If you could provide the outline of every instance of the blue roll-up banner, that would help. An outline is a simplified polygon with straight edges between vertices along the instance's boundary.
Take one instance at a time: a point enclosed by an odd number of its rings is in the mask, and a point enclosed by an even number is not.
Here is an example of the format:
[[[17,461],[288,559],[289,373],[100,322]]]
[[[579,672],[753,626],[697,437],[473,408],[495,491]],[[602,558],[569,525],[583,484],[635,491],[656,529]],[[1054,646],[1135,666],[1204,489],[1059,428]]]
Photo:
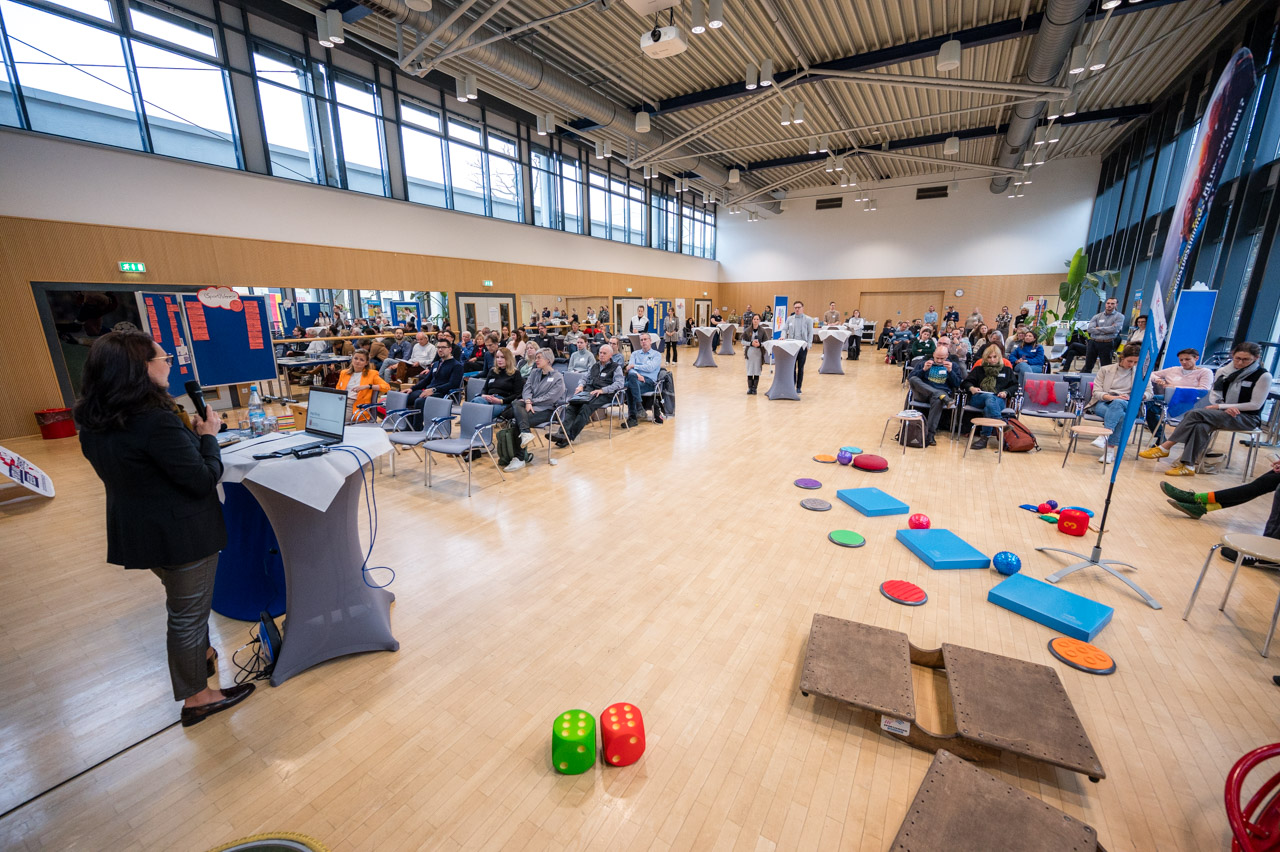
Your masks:
[[[1182,289],[1192,252],[1201,234],[1242,117],[1255,87],[1254,65],[1251,51],[1241,48],[1232,58],[1222,73],[1201,122],[1200,135],[1189,158],[1148,308],[1148,330],[1144,337],[1111,477],[1113,485],[1124,457],[1127,443],[1142,404],[1143,393],[1155,368],[1158,352],[1168,332],[1168,311],[1175,308]]]
[[[775,296],[773,303],[773,338],[778,340],[782,336],[788,316],[789,306],[789,297],[785,296]]]

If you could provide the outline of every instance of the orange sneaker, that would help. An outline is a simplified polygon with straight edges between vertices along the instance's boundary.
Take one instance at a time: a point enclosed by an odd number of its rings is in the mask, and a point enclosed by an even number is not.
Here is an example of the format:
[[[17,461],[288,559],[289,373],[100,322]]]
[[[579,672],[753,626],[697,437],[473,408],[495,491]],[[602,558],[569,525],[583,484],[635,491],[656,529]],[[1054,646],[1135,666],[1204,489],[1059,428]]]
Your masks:
[[[1145,459],[1161,459],[1169,456],[1169,452],[1158,445],[1155,445],[1138,453],[1138,457]]]
[[[1196,474],[1194,468],[1179,462],[1165,471],[1165,475],[1170,476],[1192,476]]]

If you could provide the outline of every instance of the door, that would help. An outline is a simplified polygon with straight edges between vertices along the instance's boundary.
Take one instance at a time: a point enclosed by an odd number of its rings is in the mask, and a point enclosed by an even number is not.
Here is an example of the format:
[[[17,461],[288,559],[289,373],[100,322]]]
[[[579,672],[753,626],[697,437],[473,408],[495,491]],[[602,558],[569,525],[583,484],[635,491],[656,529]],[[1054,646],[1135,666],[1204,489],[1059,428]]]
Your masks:
[[[695,299],[695,316],[694,325],[698,327],[705,327],[709,325],[711,312],[711,299]]]
[[[458,331],[466,329],[476,336],[479,330],[486,327],[493,331],[499,331],[503,324],[510,324],[515,312],[515,294],[481,293],[456,293],[460,323]]]
[[[883,327],[884,320],[891,319],[895,325],[902,320],[910,321],[921,318],[930,305],[936,306],[940,318],[945,308],[943,291],[898,291],[894,292],[863,292],[858,307],[864,319],[874,321],[877,328]]]

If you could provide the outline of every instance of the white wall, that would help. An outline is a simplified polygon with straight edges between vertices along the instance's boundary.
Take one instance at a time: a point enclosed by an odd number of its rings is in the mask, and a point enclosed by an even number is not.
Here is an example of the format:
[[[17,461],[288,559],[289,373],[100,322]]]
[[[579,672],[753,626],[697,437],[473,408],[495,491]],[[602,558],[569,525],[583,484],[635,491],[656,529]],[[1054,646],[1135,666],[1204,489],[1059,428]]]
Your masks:
[[[1020,200],[989,193],[989,178],[962,180],[957,195],[944,199],[915,201],[915,187],[876,187],[877,212],[865,213],[848,189],[808,190],[786,199],[782,215],[748,223],[746,214],[719,215],[717,256],[721,265],[721,281],[733,282],[1017,274],[1063,272],[1063,261],[1085,244],[1101,161],[1092,158],[1057,161],[1034,171],[1034,181]],[[814,198],[846,193],[842,209],[815,211]]]
[[[717,281],[718,264],[714,261],[458,213],[340,190],[18,131],[0,130],[0,215],[441,256],[703,281]]]

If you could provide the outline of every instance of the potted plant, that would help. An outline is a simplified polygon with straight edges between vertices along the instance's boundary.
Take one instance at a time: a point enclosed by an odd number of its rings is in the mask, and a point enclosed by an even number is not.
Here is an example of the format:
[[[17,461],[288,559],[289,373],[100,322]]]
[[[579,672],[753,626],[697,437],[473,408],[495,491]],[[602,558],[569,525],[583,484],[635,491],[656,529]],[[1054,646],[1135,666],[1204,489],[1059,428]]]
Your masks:
[[[1080,247],[1065,264],[1068,269],[1067,279],[1059,284],[1059,305],[1061,313],[1047,308],[1040,314],[1035,329],[1037,336],[1043,339],[1052,326],[1056,326],[1061,329],[1065,337],[1069,337],[1071,322],[1075,319],[1081,301],[1086,294],[1102,297],[1119,284],[1119,272],[1114,270],[1088,271],[1088,257]]]

